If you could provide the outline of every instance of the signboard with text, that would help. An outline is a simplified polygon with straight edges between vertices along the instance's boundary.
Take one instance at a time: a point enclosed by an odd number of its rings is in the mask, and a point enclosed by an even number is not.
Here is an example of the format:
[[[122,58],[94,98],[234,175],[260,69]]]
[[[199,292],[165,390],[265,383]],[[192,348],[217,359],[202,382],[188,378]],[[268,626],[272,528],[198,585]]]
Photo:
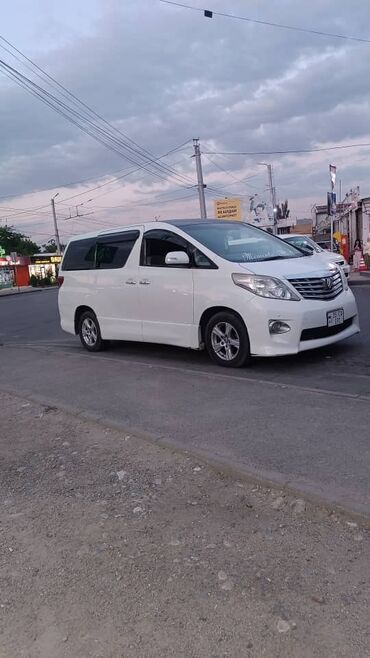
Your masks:
[[[43,265],[54,264],[58,264],[60,263],[62,259],[61,255],[50,255],[44,254],[46,255],[40,254],[42,255],[31,256],[31,262],[34,264]]]
[[[241,221],[242,217],[241,200],[237,198],[227,198],[214,201],[215,215],[216,219],[232,220],[236,220]]]

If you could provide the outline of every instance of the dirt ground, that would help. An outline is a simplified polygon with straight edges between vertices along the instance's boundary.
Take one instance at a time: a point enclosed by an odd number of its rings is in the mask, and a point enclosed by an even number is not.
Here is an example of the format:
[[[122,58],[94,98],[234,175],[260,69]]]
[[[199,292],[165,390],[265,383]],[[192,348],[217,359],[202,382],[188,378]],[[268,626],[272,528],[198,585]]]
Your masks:
[[[370,658],[369,586],[370,568],[369,531],[359,523],[326,510],[317,509],[287,495],[225,476],[189,457],[159,447],[140,438],[88,422],[55,409],[1,394],[0,468],[0,658],[269,658]]]

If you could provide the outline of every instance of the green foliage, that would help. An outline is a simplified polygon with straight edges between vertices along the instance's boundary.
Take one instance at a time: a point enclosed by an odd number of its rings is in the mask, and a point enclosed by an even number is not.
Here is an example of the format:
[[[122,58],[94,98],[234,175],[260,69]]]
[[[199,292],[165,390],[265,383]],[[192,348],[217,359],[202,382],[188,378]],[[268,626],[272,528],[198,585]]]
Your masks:
[[[40,247],[27,236],[19,232],[12,226],[0,227],[0,244],[8,256],[11,252],[15,252],[19,255],[28,256],[40,252]]]
[[[57,253],[57,247],[56,243],[54,239],[51,239],[46,243],[42,245],[42,252],[47,253]],[[63,253],[65,245],[61,245],[61,250]]]

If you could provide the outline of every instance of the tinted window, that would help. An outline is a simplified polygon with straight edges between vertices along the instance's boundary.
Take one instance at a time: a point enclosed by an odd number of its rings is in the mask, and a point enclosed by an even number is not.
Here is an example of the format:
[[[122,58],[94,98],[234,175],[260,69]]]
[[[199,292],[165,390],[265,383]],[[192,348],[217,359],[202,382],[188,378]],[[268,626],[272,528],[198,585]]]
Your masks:
[[[126,233],[113,235],[99,236],[96,251],[96,267],[100,269],[114,269],[123,267],[126,263],[134,245],[139,235],[139,231],[131,231]]]
[[[183,228],[189,235],[221,257],[233,262],[255,262],[269,260],[276,260],[303,257],[303,253],[294,247],[263,230],[255,228],[242,222],[210,223],[198,223],[190,224]]]
[[[72,241],[68,247],[63,260],[62,268],[64,271],[77,270],[84,270],[93,269],[95,266],[95,254],[96,238],[89,238],[87,239]]]
[[[141,259],[141,265],[160,267],[175,267],[166,265],[165,260],[166,255],[170,252],[177,251],[183,251],[188,254],[190,262],[193,267],[204,268],[215,268],[216,266],[212,263],[208,257],[180,236],[169,231],[156,229],[146,233],[144,237]]]
[[[166,266],[165,261],[166,256],[169,252],[178,251],[184,251],[188,254],[188,249],[187,242],[179,236],[170,232],[163,230],[153,230],[147,232],[144,237],[143,246],[141,257],[141,265],[162,267]]]

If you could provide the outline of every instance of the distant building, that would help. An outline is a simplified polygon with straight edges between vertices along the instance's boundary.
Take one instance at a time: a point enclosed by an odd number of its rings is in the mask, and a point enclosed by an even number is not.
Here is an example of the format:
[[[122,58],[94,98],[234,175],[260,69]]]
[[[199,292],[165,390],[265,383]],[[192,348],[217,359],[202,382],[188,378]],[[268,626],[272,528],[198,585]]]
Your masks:
[[[297,219],[295,224],[292,228],[291,232],[303,235],[312,235],[312,218],[305,218],[301,219]]]
[[[336,204],[336,214],[333,219],[333,233],[339,232],[347,237],[349,250],[352,253],[355,240],[359,239],[364,246],[368,242],[369,230],[370,197],[364,197],[360,199],[357,189],[347,194],[343,202]],[[330,242],[331,232],[331,223],[327,205],[315,205],[313,211],[313,234],[317,242]]]
[[[277,234],[279,235],[288,234],[294,232],[294,220],[293,218],[289,216],[288,218],[283,218],[278,220],[277,225]]]

